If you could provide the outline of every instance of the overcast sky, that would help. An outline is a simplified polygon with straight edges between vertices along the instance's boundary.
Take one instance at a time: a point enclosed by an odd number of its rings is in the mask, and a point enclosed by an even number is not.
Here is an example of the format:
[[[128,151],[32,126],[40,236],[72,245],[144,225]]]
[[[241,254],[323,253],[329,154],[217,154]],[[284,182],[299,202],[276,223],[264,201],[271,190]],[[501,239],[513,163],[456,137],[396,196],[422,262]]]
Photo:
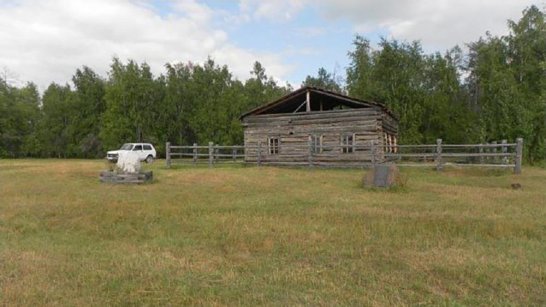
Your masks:
[[[0,70],[3,76],[7,71],[12,84],[34,81],[43,90],[50,82],[67,83],[77,68],[86,65],[105,77],[113,56],[148,63],[156,74],[162,73],[164,64],[176,62],[201,62],[210,56],[221,64],[227,64],[238,79],[248,78],[253,62],[258,60],[265,66],[267,73],[279,80],[287,81],[297,87],[308,73],[314,75],[321,66],[342,76],[348,62],[347,55],[356,32],[376,43],[381,36],[405,40],[420,40],[427,51],[443,51],[456,45],[476,40],[488,30],[495,35],[506,34],[506,19],[518,20],[525,8],[533,4],[544,10],[545,0],[359,0],[241,0],[237,1],[159,0],[0,0]]]

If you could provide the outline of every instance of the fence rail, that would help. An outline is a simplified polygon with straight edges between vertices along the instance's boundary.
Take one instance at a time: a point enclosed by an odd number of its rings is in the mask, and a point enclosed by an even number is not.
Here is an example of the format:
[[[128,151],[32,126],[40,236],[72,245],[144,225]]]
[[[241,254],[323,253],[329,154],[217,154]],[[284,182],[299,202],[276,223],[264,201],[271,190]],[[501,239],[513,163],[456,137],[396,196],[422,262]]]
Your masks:
[[[440,138],[435,144],[410,145],[410,144],[385,146],[371,142],[364,144],[315,145],[310,142],[306,144],[290,144],[285,151],[281,149],[277,155],[272,155],[269,151],[267,144],[260,143],[256,146],[235,145],[231,146],[219,145],[209,142],[208,146],[194,144],[190,146],[176,146],[166,143],[166,163],[168,168],[174,163],[207,164],[211,167],[219,163],[253,163],[257,164],[326,166],[328,161],[338,162],[337,166],[364,167],[387,162],[393,162],[402,166],[433,166],[439,171],[446,165],[475,166],[513,168],[515,174],[520,174],[521,170],[523,147],[523,139],[518,138],[515,143],[509,143],[505,140],[484,144],[444,144]],[[249,159],[250,153],[253,159]]]

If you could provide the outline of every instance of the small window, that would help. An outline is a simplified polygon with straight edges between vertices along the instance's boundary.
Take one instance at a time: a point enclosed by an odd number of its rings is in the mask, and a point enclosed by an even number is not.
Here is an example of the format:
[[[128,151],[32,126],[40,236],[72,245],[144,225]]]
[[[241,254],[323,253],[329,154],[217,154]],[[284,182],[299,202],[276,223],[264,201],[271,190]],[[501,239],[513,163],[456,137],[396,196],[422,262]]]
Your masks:
[[[323,136],[321,135],[310,135],[310,139],[311,145],[310,143],[312,153],[322,153],[323,149]]]
[[[354,151],[354,134],[348,134],[342,136],[342,143],[341,141],[342,148],[342,152],[345,153],[353,153]]]
[[[275,137],[270,137],[268,140],[268,150],[270,155],[275,155],[279,153],[279,138]]]
[[[152,150],[151,145],[143,145],[144,150]]]
[[[384,136],[385,141],[384,142],[384,148],[386,153],[395,153],[397,152],[396,137],[395,135],[389,133],[385,133]]]
[[[124,144],[120,149],[121,150],[132,150],[133,145],[128,143]]]
[[[389,134],[389,152],[392,153],[394,152],[394,136],[391,134]]]
[[[142,151],[142,145],[135,145],[133,149],[133,151]]]

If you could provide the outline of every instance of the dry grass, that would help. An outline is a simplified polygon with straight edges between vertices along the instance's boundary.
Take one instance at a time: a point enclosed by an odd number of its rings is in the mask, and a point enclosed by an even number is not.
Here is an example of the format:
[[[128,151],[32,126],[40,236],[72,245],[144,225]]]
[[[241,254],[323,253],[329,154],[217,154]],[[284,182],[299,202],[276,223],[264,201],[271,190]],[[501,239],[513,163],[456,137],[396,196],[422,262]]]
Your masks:
[[[0,162],[0,305],[176,305],[183,304],[218,305],[414,305],[418,304],[493,305],[546,305],[546,170],[524,167],[524,174],[516,177],[508,172],[451,169],[441,173],[428,170],[403,169],[409,179],[406,188],[390,191],[370,191],[358,187],[364,172],[357,170],[322,170],[240,167],[164,169],[159,163],[152,167],[157,180],[153,185],[121,186],[99,184],[97,177],[103,161],[9,160]],[[523,190],[511,190],[510,183],[522,184]]]

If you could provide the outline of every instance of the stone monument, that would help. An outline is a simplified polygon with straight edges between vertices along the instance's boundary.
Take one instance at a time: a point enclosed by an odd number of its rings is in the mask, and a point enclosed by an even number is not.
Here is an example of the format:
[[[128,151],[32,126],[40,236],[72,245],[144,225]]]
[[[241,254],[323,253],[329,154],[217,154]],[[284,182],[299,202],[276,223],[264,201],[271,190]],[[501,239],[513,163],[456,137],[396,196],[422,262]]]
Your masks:
[[[140,172],[141,166],[141,165],[138,154],[131,151],[121,151],[118,156],[118,160],[116,164],[116,167],[120,170],[125,173],[136,173]]]
[[[153,171],[141,171],[141,162],[138,154],[130,151],[126,152],[120,152],[115,167],[111,167],[111,169],[100,173],[100,181],[110,183],[145,183],[153,181]]]
[[[394,164],[383,164],[374,166],[366,175],[363,179],[363,186],[369,188],[371,187],[388,188],[401,185],[403,184],[400,173],[398,167]]]

